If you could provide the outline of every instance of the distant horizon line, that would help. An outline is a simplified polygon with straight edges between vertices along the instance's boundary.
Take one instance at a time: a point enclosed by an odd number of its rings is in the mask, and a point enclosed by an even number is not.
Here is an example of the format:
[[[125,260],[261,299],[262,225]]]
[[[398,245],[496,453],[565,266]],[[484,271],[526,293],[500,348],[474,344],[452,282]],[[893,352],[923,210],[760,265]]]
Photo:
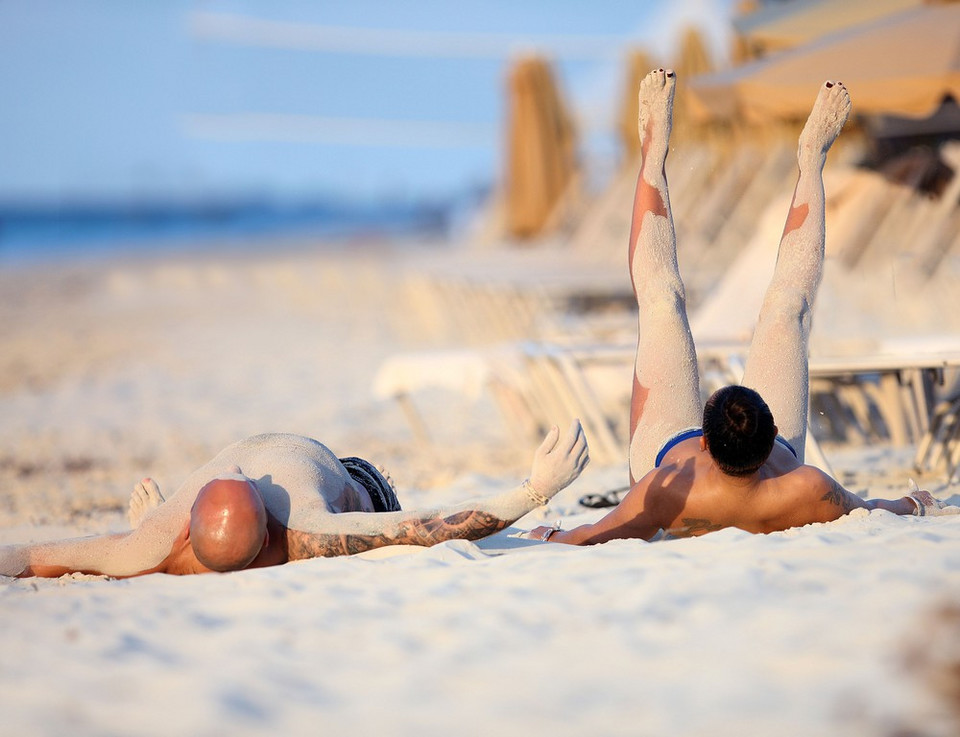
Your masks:
[[[166,193],[86,197],[82,196],[70,197],[5,197],[0,194],[0,218],[26,216],[33,214],[131,213],[152,211],[161,212],[210,212],[218,210],[229,211],[256,209],[267,211],[284,212],[329,210],[355,213],[390,210],[404,211],[433,210],[450,206],[460,199],[471,194],[462,192],[448,198],[428,197],[413,199],[398,196],[350,197],[335,193],[283,195],[272,193],[225,194],[221,193],[182,195]]]

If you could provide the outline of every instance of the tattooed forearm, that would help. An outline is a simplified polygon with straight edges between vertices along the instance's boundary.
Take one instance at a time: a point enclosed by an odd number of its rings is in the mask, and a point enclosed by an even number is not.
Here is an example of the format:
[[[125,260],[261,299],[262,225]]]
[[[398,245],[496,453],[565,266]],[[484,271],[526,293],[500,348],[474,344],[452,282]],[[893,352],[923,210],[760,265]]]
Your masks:
[[[712,522],[708,519],[696,518],[682,518],[683,526],[674,528],[670,528],[667,532],[676,537],[686,537],[695,536],[723,529],[724,525]]]
[[[858,506],[853,496],[848,492],[836,481],[832,481],[831,486],[823,496],[821,500],[842,508],[842,514],[846,514]]]
[[[293,560],[354,554],[381,547],[400,544],[430,546],[452,539],[475,540],[498,532],[506,527],[508,522],[481,511],[472,510],[460,512],[444,518],[435,517],[405,520],[399,523],[396,535],[377,534],[379,535],[311,533],[295,530],[287,530],[288,559]]]

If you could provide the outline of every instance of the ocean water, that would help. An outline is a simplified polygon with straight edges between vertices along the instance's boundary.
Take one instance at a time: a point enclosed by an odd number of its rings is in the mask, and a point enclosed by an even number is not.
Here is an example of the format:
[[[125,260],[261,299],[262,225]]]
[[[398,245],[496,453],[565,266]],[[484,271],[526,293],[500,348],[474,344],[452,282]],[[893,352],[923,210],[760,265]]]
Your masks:
[[[282,204],[251,201],[227,203],[149,204],[140,205],[0,206],[0,268],[55,262],[100,260],[122,255],[161,251],[170,253],[204,249],[248,251],[270,240],[313,239],[332,241],[371,238],[391,238],[416,234],[444,235],[449,226],[449,214],[447,208],[421,205],[348,205],[324,202]]]

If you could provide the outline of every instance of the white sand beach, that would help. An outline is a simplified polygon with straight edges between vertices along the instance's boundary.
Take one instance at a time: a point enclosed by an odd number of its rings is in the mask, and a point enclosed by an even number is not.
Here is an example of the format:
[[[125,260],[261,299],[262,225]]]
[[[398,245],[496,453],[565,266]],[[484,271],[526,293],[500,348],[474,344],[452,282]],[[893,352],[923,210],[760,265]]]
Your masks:
[[[594,465],[547,507],[481,543],[453,542],[430,549],[391,549],[349,558],[313,560],[267,569],[189,577],[0,579],[0,722],[9,734],[52,735],[456,734],[663,735],[955,735],[960,728],[956,669],[960,660],[960,515],[909,519],[878,511],[761,537],[730,529],[695,539],[651,542],[617,541],[591,548],[542,545],[510,536],[550,519],[571,527],[603,513],[577,505],[579,496],[622,486],[628,476],[623,465]],[[85,264],[8,268],[0,276],[0,544],[123,530],[129,490],[145,474],[172,492],[190,471],[235,439],[264,431],[288,431],[316,437],[341,455],[361,455],[389,468],[405,508],[429,506],[507,489],[525,476],[534,447],[518,445],[488,397],[475,401],[442,392],[417,398],[433,432],[433,444],[418,443],[398,406],[370,392],[378,365],[391,354],[425,345],[391,282],[402,263],[403,247],[299,248],[245,255],[161,256]],[[911,475],[909,450],[875,446],[825,448],[842,483],[859,494],[891,498],[904,494]],[[960,494],[935,476],[917,479],[942,499],[960,504]]]

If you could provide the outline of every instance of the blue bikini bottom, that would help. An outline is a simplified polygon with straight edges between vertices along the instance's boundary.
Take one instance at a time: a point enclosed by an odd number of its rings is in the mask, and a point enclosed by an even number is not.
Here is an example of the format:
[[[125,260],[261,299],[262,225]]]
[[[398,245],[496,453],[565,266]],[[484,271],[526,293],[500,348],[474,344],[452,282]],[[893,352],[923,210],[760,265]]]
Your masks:
[[[658,468],[666,454],[675,446],[679,443],[691,438],[704,436],[702,428],[690,428],[678,432],[665,442],[661,449],[656,456],[655,464],[655,468]],[[777,436],[775,440],[792,453],[794,457],[799,458],[797,452],[787,440],[781,436]]]

